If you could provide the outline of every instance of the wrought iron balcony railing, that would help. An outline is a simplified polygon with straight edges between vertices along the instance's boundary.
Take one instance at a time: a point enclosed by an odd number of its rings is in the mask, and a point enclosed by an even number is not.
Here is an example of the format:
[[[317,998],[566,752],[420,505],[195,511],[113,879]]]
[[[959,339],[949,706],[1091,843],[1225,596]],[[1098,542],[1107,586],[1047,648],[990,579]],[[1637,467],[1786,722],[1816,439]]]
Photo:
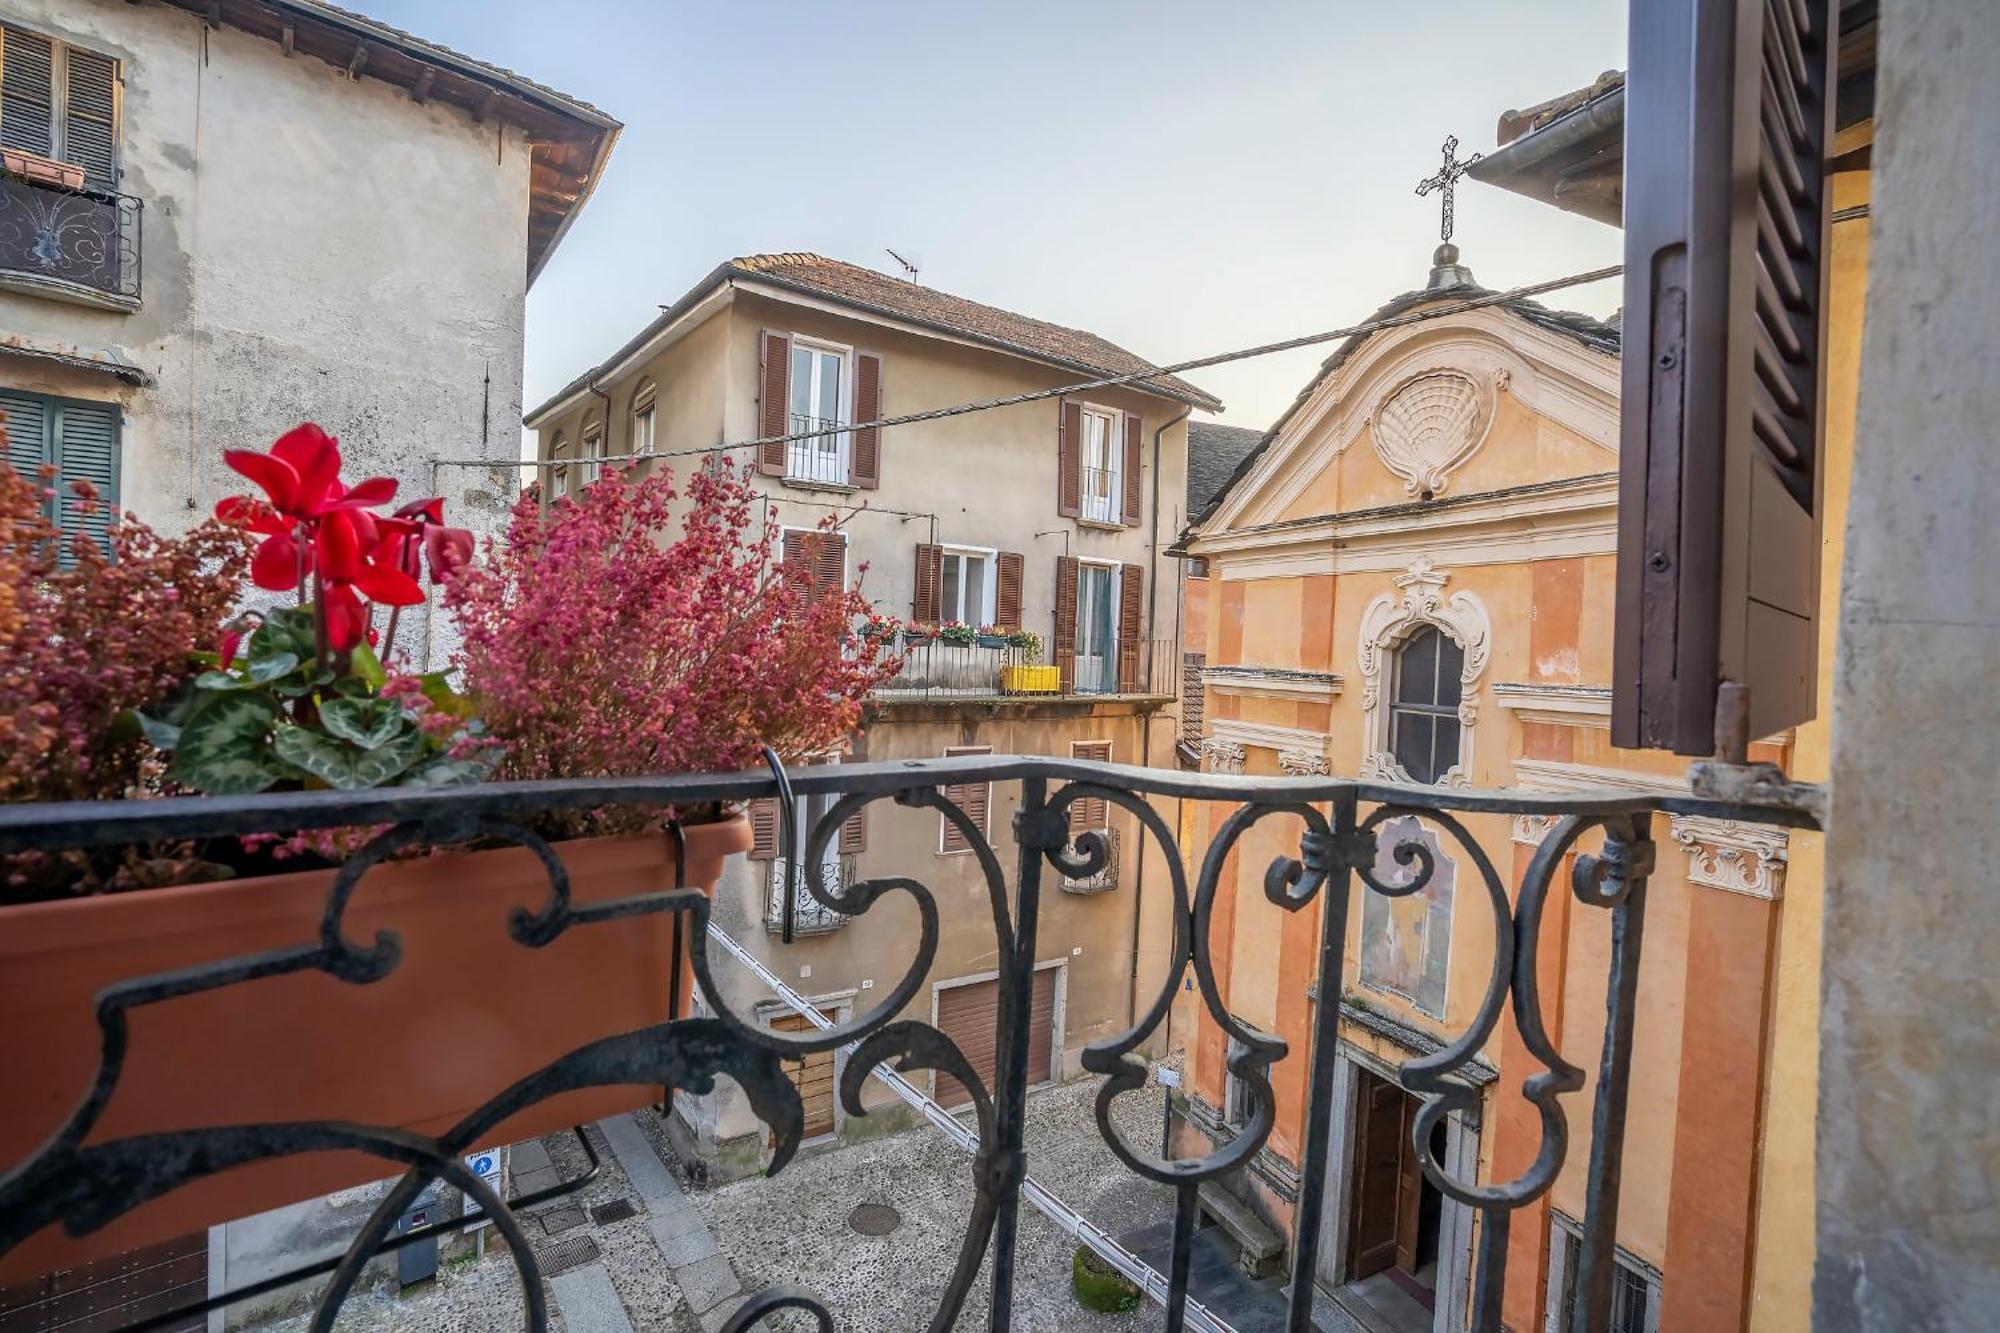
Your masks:
[[[789,433],[794,435],[809,431],[824,432],[805,439],[792,441],[787,445],[786,476],[788,480],[843,486],[850,483],[847,437],[840,421],[795,413],[789,415]]]
[[[1247,1164],[1274,1128],[1273,1065],[1302,1061],[1309,1104],[1286,1298],[1288,1333],[1309,1330],[1335,1086],[1337,1004],[1315,1006],[1311,1044],[1300,1050],[1238,1022],[1220,995],[1210,951],[1221,869],[1255,824],[1284,816],[1304,832],[1264,873],[1265,897],[1288,914],[1319,902],[1317,994],[1341,995],[1351,900],[1418,893],[1436,870],[1435,853],[1408,833],[1412,820],[1459,859],[1463,906],[1491,913],[1493,964],[1473,1019],[1440,1049],[1402,1064],[1400,1081],[1423,1099],[1412,1137],[1426,1177],[1478,1217],[1469,1327],[1498,1333],[1510,1216],[1549,1190],[1562,1166],[1587,1071],[1566,1061],[1543,1020],[1535,951],[1550,897],[1566,893],[1611,922],[1604,1037],[1591,1095],[1586,1212],[1576,1253],[1574,1333],[1603,1333],[1612,1314],[1614,1247],[1648,881],[1665,815],[1810,827],[1799,809],[1623,791],[1550,795],[1406,786],[1323,777],[1270,778],[1187,773],[1041,757],[972,757],[798,767],[777,780],[770,772],[0,808],[0,853],[218,839],[304,829],[385,827],[336,878],[317,940],[131,980],[100,996],[98,1074],[63,1130],[0,1177],[0,1258],[52,1225],[84,1233],[228,1168],[335,1147],[370,1153],[405,1174],[381,1203],[318,1298],[326,1328],[407,1203],[440,1179],[474,1189],[459,1158],[509,1115],[571,1090],[637,1083],[704,1090],[720,1075],[744,1085],[775,1143],[772,1172],[785,1168],[801,1140],[803,1109],[783,1062],[852,1045],[838,1082],[849,1116],[867,1115],[860,1087],[878,1069],[939,1070],[971,1090],[977,1139],[971,1212],[950,1274],[905,1279],[937,1284],[935,1330],[954,1326],[990,1261],[988,1328],[1012,1326],[1018,1209],[1041,1188],[1028,1178],[1024,1131],[1038,925],[1053,884],[1102,874],[1112,850],[1103,840],[1072,838],[1071,809],[1079,801],[1103,802],[1156,847],[1174,925],[1167,969],[1130,1030],[1086,1047],[1083,1068],[1106,1079],[1096,1102],[1098,1132],[1127,1169],[1172,1191],[1176,1204],[1166,1271],[1144,1271],[1140,1285],[1165,1304],[1167,1329],[1223,1327],[1187,1296],[1200,1187]],[[355,941],[343,919],[358,882],[389,855],[477,840],[527,846],[548,870],[549,898],[513,911],[507,948],[541,949],[563,934],[648,915],[683,924],[702,1015],[599,1038],[503,1090],[460,1123],[437,1134],[335,1121],[160,1127],[145,1136],[91,1137],[147,1027],[135,1012],[197,994],[255,1005],[262,978],[312,968],[343,980],[328,1002],[380,983],[404,964],[393,934]],[[781,1036],[733,1009],[711,973],[708,897],[635,883],[629,896],[572,907],[564,852],[523,827],[538,813],[615,806],[667,811],[771,797],[825,808],[799,850],[815,906],[857,920],[885,899],[906,902],[920,918],[919,938],[901,976],[868,1011],[829,1030]],[[1000,989],[991,1084],[940,1029],[906,1015],[929,984],[947,910],[913,866],[886,868],[884,878],[829,884],[823,870],[844,821],[875,801],[931,810],[958,828],[983,873]],[[1234,1138],[1204,1156],[1167,1160],[1115,1128],[1110,1105],[1148,1080],[1138,1048],[1159,1029],[1189,975],[1209,1018],[1235,1042],[1242,1125]],[[1531,1165],[1511,1180],[1463,1178],[1427,1148],[1442,1117],[1477,1105],[1476,1062],[1509,1004],[1533,1069],[1501,1068],[1499,1095],[1524,1096],[1538,1107],[1543,1140]],[[1155,801],[1169,796],[1229,805],[1193,877]],[[538,1258],[504,1200],[481,1190],[523,1286],[528,1328],[546,1326]],[[1018,784],[1011,838],[994,839],[943,794],[947,786]],[[780,1308],[814,1311],[823,1330],[837,1325],[818,1294],[782,1287],[753,1295],[724,1326],[743,1333]],[[1539,830],[1539,843],[1515,892],[1473,830],[1502,842]],[[1402,872],[1383,878],[1384,851]]]
[[[141,201],[135,196],[97,189],[68,190],[0,173],[0,281],[9,278],[53,291],[80,289],[125,303],[136,303],[141,294]]]
[[[787,888],[791,895],[791,922],[795,934],[823,934],[837,929],[848,921],[847,916],[815,896],[804,864],[795,872],[789,859],[780,855],[769,861],[769,886],[766,908],[766,928],[775,934],[785,929]],[[858,881],[853,858],[835,855],[820,867],[821,882],[834,894],[843,894]]]
[[[1109,524],[1123,523],[1123,499],[1120,473],[1115,469],[1085,466],[1080,468],[1081,506],[1081,517],[1088,521]]]

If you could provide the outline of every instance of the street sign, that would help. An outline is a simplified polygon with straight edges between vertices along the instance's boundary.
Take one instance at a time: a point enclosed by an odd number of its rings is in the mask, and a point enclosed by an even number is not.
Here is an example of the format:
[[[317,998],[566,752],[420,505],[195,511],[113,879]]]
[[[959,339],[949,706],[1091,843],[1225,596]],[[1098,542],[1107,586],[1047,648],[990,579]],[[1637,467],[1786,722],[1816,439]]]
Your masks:
[[[1166,1088],[1174,1088],[1180,1086],[1181,1078],[1178,1071],[1168,1066],[1158,1066],[1155,1071],[1159,1085]]]
[[[498,1194],[502,1194],[504,1166],[503,1149],[494,1148],[467,1153],[463,1159],[467,1169]],[[477,1203],[468,1197],[465,1203],[465,1216],[477,1216],[482,1212]],[[490,1224],[490,1218],[474,1224],[467,1230],[476,1230]]]

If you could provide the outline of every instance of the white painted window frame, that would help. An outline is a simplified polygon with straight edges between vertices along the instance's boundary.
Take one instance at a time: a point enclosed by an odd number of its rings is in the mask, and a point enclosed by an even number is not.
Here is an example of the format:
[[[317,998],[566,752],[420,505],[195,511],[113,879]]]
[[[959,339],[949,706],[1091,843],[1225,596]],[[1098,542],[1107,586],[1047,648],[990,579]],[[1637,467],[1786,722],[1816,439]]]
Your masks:
[[[1085,402],[1081,407],[1077,448],[1079,475],[1079,515],[1083,521],[1109,525],[1123,525],[1123,423],[1125,414],[1121,410]],[[1100,470],[1107,480],[1108,493],[1101,497],[1093,496],[1083,483],[1092,467],[1088,446],[1090,436],[1088,423],[1094,418],[1104,421],[1104,460]]]
[[[1077,609],[1077,640],[1066,649],[1074,654],[1080,671],[1083,655],[1083,639],[1086,620],[1084,608],[1084,571],[1090,569],[1108,569],[1109,632],[1103,657],[1111,688],[1088,691],[1094,693],[1115,693],[1118,665],[1118,629],[1120,621],[1122,590],[1122,562],[1102,559],[1080,558],[1078,564]]]
[[[1553,1208],[1550,1213],[1550,1254],[1544,1313],[1544,1333],[1567,1333],[1560,1327],[1562,1297],[1570,1263],[1580,1254],[1581,1229],[1578,1223]],[[1643,1333],[1660,1333],[1660,1310],[1663,1276],[1642,1261],[1614,1247],[1614,1263],[1643,1282],[1647,1292],[1647,1303],[1643,1321]]]
[[[833,481],[794,469],[795,459],[807,452],[808,440],[791,441],[786,447],[786,480],[829,485],[849,485],[852,478],[851,433],[845,428],[851,425],[855,359],[854,346],[794,333],[786,355],[793,356],[799,348],[812,352],[813,382],[809,414],[817,419],[829,419],[836,423]],[[822,412],[819,399],[821,363],[817,354],[834,354],[840,359],[837,409],[830,417]],[[788,427],[793,413],[789,396],[785,406]],[[787,386],[796,367],[787,365]]]
[[[1421,555],[1394,582],[1400,593],[1381,592],[1365,606],[1360,618],[1357,654],[1363,686],[1363,746],[1361,777],[1411,783],[1413,778],[1396,762],[1390,744],[1390,698],[1397,650],[1419,625],[1433,625],[1453,639],[1462,650],[1459,761],[1438,778],[1437,786],[1470,787],[1478,706],[1478,688],[1487,668],[1492,636],[1490,618],[1482,601],[1468,590],[1445,597],[1442,590],[1451,576]]]
[[[997,608],[997,567],[998,549],[960,544],[943,544],[940,549],[939,590],[939,623],[957,619],[976,627],[993,624]],[[954,560],[983,560],[985,567],[982,579],[981,602],[977,615],[969,616],[948,614],[942,603],[944,584],[943,562]],[[964,568],[961,563],[959,574],[959,589],[961,608],[964,600]]]

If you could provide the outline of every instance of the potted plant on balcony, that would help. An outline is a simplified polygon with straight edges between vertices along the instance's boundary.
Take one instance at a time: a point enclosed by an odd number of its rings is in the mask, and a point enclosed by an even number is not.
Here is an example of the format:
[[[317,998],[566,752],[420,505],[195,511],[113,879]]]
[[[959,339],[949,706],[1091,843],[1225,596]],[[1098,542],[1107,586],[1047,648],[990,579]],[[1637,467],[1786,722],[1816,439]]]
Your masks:
[[[82,189],[86,174],[84,167],[17,148],[0,148],[0,170],[33,183],[73,191]]]
[[[1060,691],[1060,672],[1056,666],[1041,664],[1044,646],[1042,638],[1037,632],[1023,629],[1010,632],[1006,640],[1008,646],[1015,651],[1019,659],[1002,667],[1002,690],[1007,693],[1054,693]]]
[[[981,648],[998,649],[1008,646],[1008,631],[997,625],[988,624],[978,627],[976,641]]]
[[[971,625],[959,620],[951,620],[943,623],[937,629],[936,636],[939,642],[954,646],[971,646],[978,642],[978,632]]]
[[[67,568],[40,493],[0,473],[0,687],[8,692],[3,794],[12,801],[477,781],[741,767],[765,740],[792,754],[829,745],[851,727],[880,659],[872,647],[829,655],[826,645],[860,607],[857,593],[822,599],[806,574],[772,562],[773,528],[745,541],[754,499],[745,480],[721,472],[696,474],[675,541],[628,538],[668,531],[673,479],[612,477],[546,516],[526,502],[481,565],[433,501],[383,515],[393,482],[340,483],[338,447],[315,428],[300,428],[267,453],[228,456],[266,495],[230,500],[185,539],[161,539],[129,520],[111,529],[115,560],[80,542]],[[363,875],[342,924],[348,938],[400,937],[397,967],[366,986],[305,969],[137,1010],[122,1074],[94,1138],[203,1125],[337,1119],[438,1132],[513,1082],[589,1041],[666,1018],[671,926],[659,915],[580,925],[531,950],[508,934],[509,911],[548,900],[548,870],[524,847],[480,844],[382,860]],[[380,831],[356,828],[269,842],[8,858],[0,926],[0,1066],[8,1070],[9,1114],[0,1120],[0,1170],[26,1157],[71,1114],[97,1070],[96,992],[118,981],[317,941],[337,861]],[[380,1176],[383,1163],[353,1154],[316,1154],[265,1161],[195,1182],[75,1242],[46,1230],[6,1256],[0,1283]],[[533,827],[556,844],[578,904],[674,886],[677,850],[657,811],[583,810]],[[424,601],[424,568],[464,627],[457,695],[441,677],[401,674],[394,640],[403,609]],[[592,1089],[547,1100],[495,1130],[500,1139],[528,1136],[647,1103],[657,1088]],[[749,844],[743,816],[721,808],[682,811],[688,883],[712,887],[725,856]],[[244,572],[268,592],[293,592],[302,603],[231,620]]]
[[[871,612],[860,626],[859,633],[861,637],[881,644],[893,646],[896,636],[904,630],[904,624],[895,616],[879,612]]]

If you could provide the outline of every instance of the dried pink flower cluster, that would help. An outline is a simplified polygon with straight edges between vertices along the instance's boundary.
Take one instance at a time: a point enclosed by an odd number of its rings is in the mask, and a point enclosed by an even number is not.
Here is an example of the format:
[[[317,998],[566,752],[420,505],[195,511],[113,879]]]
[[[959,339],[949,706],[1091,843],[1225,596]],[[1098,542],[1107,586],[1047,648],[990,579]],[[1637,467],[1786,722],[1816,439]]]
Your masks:
[[[780,529],[770,513],[757,523],[758,498],[745,475],[719,463],[694,470],[682,495],[671,471],[609,473],[579,496],[542,511],[532,494],[517,502],[506,537],[451,583],[443,594],[463,633],[455,665],[490,738],[505,747],[498,779],[573,778],[742,769],[755,763],[763,743],[792,758],[836,748],[855,727],[867,692],[900,669],[898,661],[851,629],[871,609],[856,587],[823,587],[810,568],[774,559]]]

